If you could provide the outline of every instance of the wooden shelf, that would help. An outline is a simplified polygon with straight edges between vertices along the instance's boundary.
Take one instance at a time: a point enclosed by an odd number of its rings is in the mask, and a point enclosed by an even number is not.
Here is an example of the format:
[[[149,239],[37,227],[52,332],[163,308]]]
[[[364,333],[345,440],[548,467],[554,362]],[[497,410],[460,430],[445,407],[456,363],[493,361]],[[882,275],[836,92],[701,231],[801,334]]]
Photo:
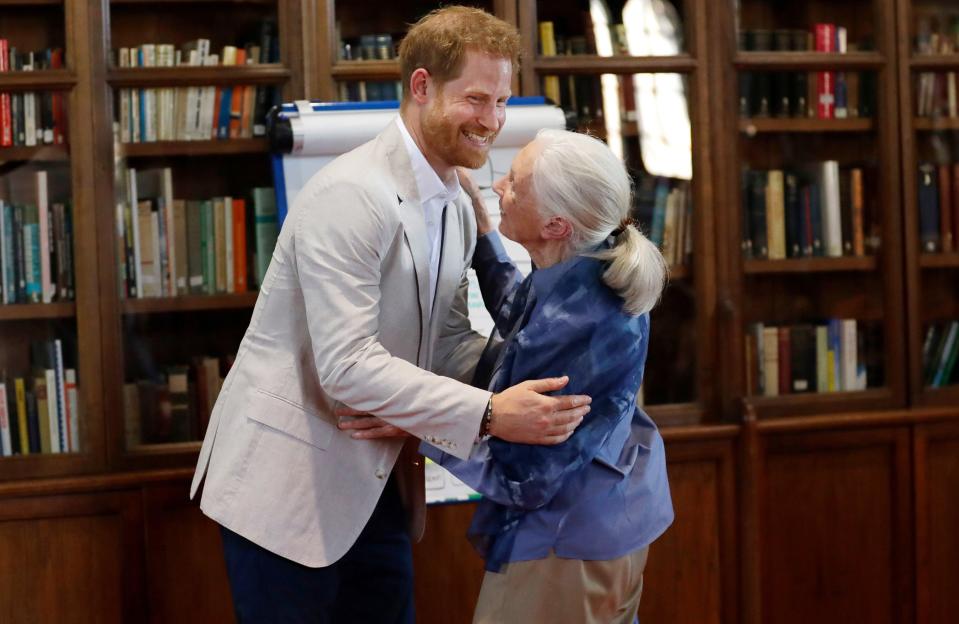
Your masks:
[[[959,54],[916,54],[909,59],[909,65],[912,70],[938,70],[959,69]]]
[[[131,449],[127,449],[127,453],[131,455],[149,456],[152,455],[164,455],[181,453],[194,454],[198,453],[202,445],[202,441],[187,441],[183,442],[178,442],[158,444],[141,444]]]
[[[8,7],[13,6],[62,6],[65,0],[0,0],[0,6],[4,6]]]
[[[772,274],[818,272],[834,272],[875,271],[878,265],[876,257],[872,256],[863,257],[821,257],[775,260],[744,260],[744,274]]]
[[[647,73],[690,73],[698,67],[698,61],[687,54],[672,56],[658,56],[628,57],[624,56],[606,57],[590,55],[539,56],[531,63],[538,74],[624,74]]]
[[[67,90],[72,88],[76,83],[76,76],[72,71],[65,69],[52,70],[5,72],[0,73],[0,91],[20,91]]]
[[[137,314],[180,312],[226,309],[235,309],[252,308],[256,301],[259,292],[254,291],[240,294],[194,295],[179,297],[164,297],[137,299],[128,299],[123,302],[123,312],[128,315]]]
[[[919,257],[919,266],[923,268],[959,268],[959,252],[953,252],[951,253],[922,253]]]
[[[923,406],[936,406],[955,408],[959,403],[959,384],[955,383],[941,388],[932,388],[924,385],[920,395]]]
[[[398,60],[371,60],[367,61],[357,60],[338,61],[331,67],[331,73],[334,79],[341,81],[354,80],[399,80],[401,76]]]
[[[759,418],[777,418],[815,414],[853,412],[888,408],[892,394],[888,388],[874,388],[863,391],[819,393],[790,394],[773,397],[751,396],[745,399],[754,406]]]
[[[783,133],[870,132],[876,128],[875,120],[870,118],[823,119],[814,118],[749,118],[740,120],[739,124],[740,132],[750,136],[760,133]]]
[[[63,144],[45,144],[36,146],[18,146],[14,147],[0,148],[0,162],[19,161],[60,162],[69,160],[69,153],[67,145]]]
[[[640,406],[652,419],[659,427],[664,428],[694,425],[702,423],[704,410],[701,405],[694,403],[683,403],[679,404],[647,405]]]
[[[180,156],[229,155],[267,153],[269,149],[269,141],[263,138],[198,141],[171,141],[122,144],[122,154],[128,158],[141,157]]]
[[[931,131],[948,130],[952,131],[959,130],[959,118],[945,117],[915,117],[913,121],[913,126],[916,131]]]
[[[291,76],[291,71],[282,65],[270,64],[260,65],[201,67],[124,68],[109,70],[107,80],[114,87],[155,87],[228,85],[239,84],[276,84],[286,82]]]
[[[203,4],[223,4],[227,5],[234,4],[247,4],[273,6],[275,5],[275,0],[110,0],[110,5],[141,5],[145,4],[154,5],[174,4],[176,5],[205,3]]]
[[[739,69],[766,70],[810,70],[879,69],[885,64],[885,58],[877,52],[825,53],[813,52],[747,52],[741,51],[736,53],[733,64]]]
[[[0,321],[17,320],[30,320],[47,319],[70,318],[76,316],[76,302],[54,302],[56,303],[8,304],[0,305]]]

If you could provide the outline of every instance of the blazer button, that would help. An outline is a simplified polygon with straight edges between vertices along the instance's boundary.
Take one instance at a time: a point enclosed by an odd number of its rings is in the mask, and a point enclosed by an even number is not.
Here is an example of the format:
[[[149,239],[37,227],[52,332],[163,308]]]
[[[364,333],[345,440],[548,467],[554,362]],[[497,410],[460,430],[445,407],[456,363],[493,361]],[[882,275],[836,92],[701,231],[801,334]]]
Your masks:
[[[376,478],[381,479],[385,478],[385,471],[382,469],[376,469],[375,474]]]

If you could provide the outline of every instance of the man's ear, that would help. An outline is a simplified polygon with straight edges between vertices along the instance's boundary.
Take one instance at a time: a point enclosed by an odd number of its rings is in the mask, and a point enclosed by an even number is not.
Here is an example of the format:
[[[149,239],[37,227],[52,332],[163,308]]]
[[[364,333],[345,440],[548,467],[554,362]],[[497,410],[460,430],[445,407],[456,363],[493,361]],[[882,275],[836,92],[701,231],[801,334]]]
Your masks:
[[[428,98],[429,91],[433,88],[433,81],[428,71],[424,68],[418,68],[411,74],[410,81],[410,93],[413,99],[419,104],[425,104]]]
[[[567,240],[572,237],[573,229],[572,225],[565,217],[554,216],[549,218],[542,228],[542,237],[547,240]]]

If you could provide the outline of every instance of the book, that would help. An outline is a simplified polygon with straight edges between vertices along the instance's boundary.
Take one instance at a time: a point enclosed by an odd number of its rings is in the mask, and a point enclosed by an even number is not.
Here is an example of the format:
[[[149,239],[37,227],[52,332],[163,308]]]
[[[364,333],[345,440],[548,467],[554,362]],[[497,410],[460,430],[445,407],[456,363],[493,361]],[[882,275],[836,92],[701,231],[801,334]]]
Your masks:
[[[266,275],[277,239],[278,232],[276,207],[274,191],[272,187],[256,187],[252,191],[255,249],[254,253],[255,273],[257,287],[261,286]]]
[[[780,377],[779,370],[779,331],[777,327],[763,327],[762,332],[763,389],[763,395],[769,397],[778,396],[780,385],[779,381]]]
[[[0,453],[4,456],[9,456],[13,455],[13,449],[11,436],[12,430],[11,431],[10,413],[8,410],[8,400],[6,383],[5,379],[0,378]]]
[[[766,203],[766,215],[768,254],[768,259],[783,259],[787,258],[786,249],[785,216],[784,183],[784,175],[782,170],[772,170],[767,172]]]
[[[829,257],[841,257],[843,253],[842,238],[840,192],[839,185],[840,179],[838,161],[825,161],[819,164],[819,177],[821,196],[821,207],[823,219],[824,254]]]
[[[77,382],[77,374],[75,369],[67,368],[64,372],[65,387],[68,427],[70,434],[70,441],[69,448],[71,452],[79,452],[81,448],[79,390]]]
[[[936,253],[940,248],[939,232],[940,224],[938,196],[938,174],[936,166],[930,163],[925,163],[919,166],[918,187],[918,198],[920,239],[922,251],[926,253]]]

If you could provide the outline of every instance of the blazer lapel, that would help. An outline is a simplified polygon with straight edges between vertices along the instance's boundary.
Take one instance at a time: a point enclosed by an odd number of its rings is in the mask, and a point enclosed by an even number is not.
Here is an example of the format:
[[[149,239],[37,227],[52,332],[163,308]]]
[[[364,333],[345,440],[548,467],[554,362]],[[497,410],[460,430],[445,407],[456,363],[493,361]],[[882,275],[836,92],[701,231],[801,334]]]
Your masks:
[[[398,212],[400,219],[403,224],[405,240],[413,260],[417,295],[420,313],[421,347],[427,338],[429,311],[429,265],[428,244],[425,219],[410,161],[400,132],[394,122],[380,135],[387,146],[387,156],[391,173],[397,190]],[[425,355],[425,349],[420,349],[420,365]]]
[[[449,311],[459,286],[463,268],[462,229],[459,218],[459,211],[455,203],[451,203],[444,209],[443,222],[443,231],[436,294],[430,322],[431,336],[438,336],[441,324],[445,322],[446,314]]]

